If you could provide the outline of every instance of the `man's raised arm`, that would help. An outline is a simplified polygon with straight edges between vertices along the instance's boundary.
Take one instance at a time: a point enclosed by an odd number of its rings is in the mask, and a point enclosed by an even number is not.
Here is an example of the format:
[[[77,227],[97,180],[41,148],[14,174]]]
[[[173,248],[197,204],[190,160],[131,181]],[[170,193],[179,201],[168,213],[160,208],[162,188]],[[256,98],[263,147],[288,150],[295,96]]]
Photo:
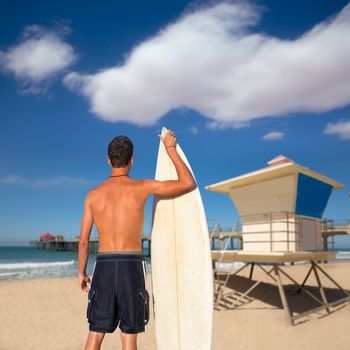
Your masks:
[[[196,185],[195,181],[190,171],[186,165],[178,154],[176,148],[176,137],[173,131],[169,130],[164,136],[160,136],[165,147],[167,152],[175,167],[178,176],[178,180],[168,180],[164,181],[150,180],[145,180],[145,185],[147,194],[165,195],[174,195],[189,191],[193,189]]]
[[[88,291],[88,283],[90,283],[90,279],[86,274],[86,268],[88,260],[89,250],[89,240],[93,223],[93,219],[92,212],[90,205],[90,197],[88,193],[85,201],[84,208],[84,213],[82,218],[80,234],[79,241],[78,258],[79,262],[79,267],[78,282],[82,290],[86,292]]]

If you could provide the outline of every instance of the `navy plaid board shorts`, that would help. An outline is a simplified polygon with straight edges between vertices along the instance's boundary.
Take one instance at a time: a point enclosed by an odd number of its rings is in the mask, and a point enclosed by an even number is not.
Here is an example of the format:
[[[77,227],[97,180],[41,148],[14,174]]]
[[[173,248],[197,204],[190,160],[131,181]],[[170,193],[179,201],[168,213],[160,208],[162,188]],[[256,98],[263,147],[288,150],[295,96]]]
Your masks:
[[[98,254],[96,260],[90,289],[88,293],[87,319],[89,323],[89,330],[94,332],[111,333],[119,326],[120,330],[124,333],[132,334],[144,332],[149,319],[149,295],[145,288],[146,268],[145,262],[141,253],[110,252]]]

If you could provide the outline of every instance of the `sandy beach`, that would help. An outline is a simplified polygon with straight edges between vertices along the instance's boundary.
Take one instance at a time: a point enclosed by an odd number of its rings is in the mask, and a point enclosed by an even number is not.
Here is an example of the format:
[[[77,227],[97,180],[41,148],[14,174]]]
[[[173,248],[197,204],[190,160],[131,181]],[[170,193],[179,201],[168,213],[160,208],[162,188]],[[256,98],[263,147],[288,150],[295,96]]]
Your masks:
[[[76,350],[84,348],[88,326],[85,319],[87,295],[79,290],[76,278],[57,278],[55,279],[43,279],[0,282],[0,350],[40,349],[51,350]],[[250,295],[255,299],[237,310],[226,310],[222,308],[214,312],[213,350],[228,349],[282,349],[331,349],[344,350],[350,348],[350,335],[349,331],[350,315],[350,303],[343,304],[332,310],[332,314],[326,315],[325,310],[302,319],[293,327],[288,327],[285,323],[277,288],[268,281],[260,271],[256,270],[253,279],[262,279],[263,283]],[[350,262],[343,262],[321,265],[345,288],[350,290]],[[287,286],[287,293],[292,311],[300,313],[316,305],[303,295],[296,295],[294,289]],[[147,332],[139,336],[139,349],[156,349],[153,316],[152,314]],[[118,331],[106,335],[102,349],[121,349]],[[306,265],[284,266],[298,281],[302,281],[307,269]],[[238,290],[246,288],[252,282],[242,277],[235,277],[230,283],[230,287]],[[329,282],[323,279],[330,301],[342,296]],[[147,281],[149,291],[151,292],[151,279],[149,274]],[[312,278],[308,284],[315,287],[316,281]]]

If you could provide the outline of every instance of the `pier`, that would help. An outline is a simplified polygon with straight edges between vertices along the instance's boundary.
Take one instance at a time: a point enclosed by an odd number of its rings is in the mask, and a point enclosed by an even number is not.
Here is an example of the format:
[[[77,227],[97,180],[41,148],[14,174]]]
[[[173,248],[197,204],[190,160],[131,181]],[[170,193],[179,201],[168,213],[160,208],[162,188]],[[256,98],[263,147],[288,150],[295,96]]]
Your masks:
[[[240,223],[235,224],[234,229],[224,228],[221,228],[218,223],[209,228],[210,246],[212,250],[243,250],[243,235],[241,225]],[[334,237],[340,235],[350,235],[350,220],[335,221],[333,220],[326,219],[322,221],[321,230],[324,251],[335,250]],[[42,249],[54,251],[78,251],[79,239],[77,238],[69,240],[62,239],[57,240],[53,239],[43,240],[35,240],[28,242],[32,247],[38,249]],[[151,257],[151,235],[146,235],[142,237],[142,251],[147,251],[146,256]],[[89,240],[89,253],[97,253],[98,249],[98,239],[94,238]]]
[[[334,240],[335,236],[342,236],[346,235],[350,236],[350,219],[344,220],[334,220],[326,219],[322,221],[322,232],[323,244],[323,248],[324,252],[329,250],[329,245],[331,246],[331,250],[334,250],[335,246],[335,244]],[[330,237],[330,242],[329,240]]]
[[[48,240],[35,240],[28,242],[33,248],[40,249],[55,251],[71,251],[78,252],[79,241],[78,239],[64,240],[65,239],[59,240]],[[150,236],[142,236],[142,251],[144,251],[144,248],[147,247],[147,256],[149,257],[151,253],[151,240]],[[89,244],[89,253],[97,253],[99,243],[98,239],[90,239]]]
[[[218,249],[223,250],[227,249],[232,250],[241,250],[243,245],[242,232],[236,231],[232,231],[228,229],[223,229],[223,230],[212,232],[210,236],[210,240],[211,250],[215,250]]]

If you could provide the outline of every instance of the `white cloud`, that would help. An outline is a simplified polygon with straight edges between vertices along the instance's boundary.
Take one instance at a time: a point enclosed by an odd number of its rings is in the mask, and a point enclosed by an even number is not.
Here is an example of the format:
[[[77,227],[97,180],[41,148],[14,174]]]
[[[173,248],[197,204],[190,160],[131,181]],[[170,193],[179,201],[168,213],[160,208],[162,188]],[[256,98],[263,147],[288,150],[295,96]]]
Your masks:
[[[346,139],[350,139],[350,121],[339,121],[335,123],[328,123],[324,131],[325,134],[331,135],[335,135],[345,140]]]
[[[191,126],[188,130],[190,130],[188,131],[194,135],[198,134],[199,130],[198,131],[198,127],[195,126]]]
[[[91,180],[79,177],[71,177],[63,176],[51,178],[43,179],[30,179],[23,177],[15,175],[9,175],[0,179],[0,185],[9,186],[22,186],[34,188],[39,189],[47,189],[66,188],[81,187],[97,185],[95,180]]]
[[[269,141],[274,141],[282,139],[284,137],[284,133],[283,132],[279,132],[275,131],[276,132],[270,132],[266,134],[262,137],[262,140]]]
[[[0,185],[29,185],[30,183],[31,182],[27,179],[16,175],[12,175],[1,178],[0,179]]]
[[[73,72],[64,77],[64,85],[87,96],[90,103],[91,111],[104,120],[113,122],[124,121],[140,125],[152,125],[171,109],[182,107],[193,109],[210,118],[209,127],[245,126],[252,120],[260,117],[285,115],[296,112],[324,112],[350,103],[350,45],[346,45],[350,36],[350,3],[338,15],[324,21],[294,40],[281,39],[253,31],[253,27],[259,22],[260,9],[249,2],[237,1],[222,3],[186,14],[153,37],[137,45],[130,53],[125,60],[116,66],[88,75]]]
[[[68,44],[64,41],[64,37],[69,30],[68,27],[60,27],[55,30],[51,30],[37,25],[33,25],[25,28],[20,42],[13,46],[8,48],[5,52],[0,52],[0,66],[2,70],[11,74],[21,83],[21,93],[39,94],[46,91],[49,81],[59,73],[63,71],[75,61],[77,57],[72,46]]]

